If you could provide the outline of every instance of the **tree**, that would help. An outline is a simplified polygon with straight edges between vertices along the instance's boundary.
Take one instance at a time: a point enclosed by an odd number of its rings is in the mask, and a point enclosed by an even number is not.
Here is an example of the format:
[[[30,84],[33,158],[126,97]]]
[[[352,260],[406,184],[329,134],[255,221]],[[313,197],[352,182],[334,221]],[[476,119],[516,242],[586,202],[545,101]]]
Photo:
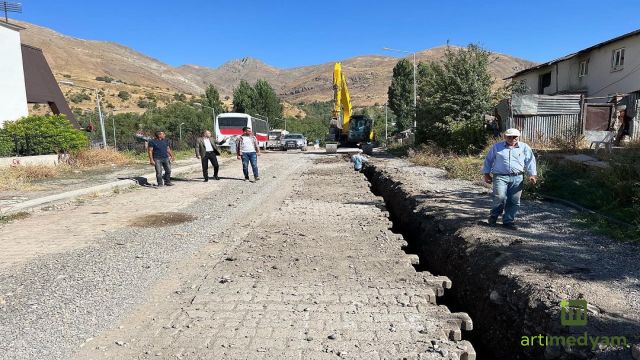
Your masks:
[[[220,99],[219,93],[215,86],[210,84],[205,91],[205,94],[201,98],[200,103],[214,109],[216,114],[219,114],[225,111],[224,105]],[[211,109],[206,109],[209,110]]]
[[[455,50],[447,49],[443,63],[432,62],[427,64],[420,64],[418,74],[419,81],[417,118],[418,126],[416,137],[419,142],[433,142],[442,147],[461,153],[475,153],[481,150],[486,143],[486,134],[484,130],[484,114],[488,113],[494,105],[495,95],[492,88],[494,82],[488,70],[490,59],[490,53],[476,45],[470,45],[466,48]]]
[[[261,79],[257,81],[254,87],[254,92],[255,96],[254,101],[254,108],[255,112],[269,118],[270,124],[273,128],[281,128],[285,122],[282,120],[283,114],[283,107],[275,91],[267,81]]]
[[[393,70],[392,82],[388,90],[388,101],[389,107],[397,117],[396,122],[397,131],[402,131],[411,127],[414,116],[414,108],[413,103],[414,99],[413,92],[413,64],[406,59],[401,59],[396,65]]]
[[[255,105],[254,101],[255,97],[255,90],[246,80],[241,80],[239,86],[234,90],[233,97],[233,111],[235,112],[246,113],[250,114],[255,112]]]

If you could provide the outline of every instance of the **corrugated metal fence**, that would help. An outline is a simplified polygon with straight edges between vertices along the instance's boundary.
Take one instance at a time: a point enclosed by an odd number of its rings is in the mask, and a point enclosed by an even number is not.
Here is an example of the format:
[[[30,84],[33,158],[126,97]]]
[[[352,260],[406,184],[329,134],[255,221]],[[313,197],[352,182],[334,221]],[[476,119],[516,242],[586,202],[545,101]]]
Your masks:
[[[503,124],[504,129],[514,127],[521,130],[523,140],[535,142],[548,142],[555,138],[569,138],[582,132],[581,112],[582,104],[582,97],[579,95],[559,95],[555,96],[537,95],[514,95],[511,100],[511,114]]]

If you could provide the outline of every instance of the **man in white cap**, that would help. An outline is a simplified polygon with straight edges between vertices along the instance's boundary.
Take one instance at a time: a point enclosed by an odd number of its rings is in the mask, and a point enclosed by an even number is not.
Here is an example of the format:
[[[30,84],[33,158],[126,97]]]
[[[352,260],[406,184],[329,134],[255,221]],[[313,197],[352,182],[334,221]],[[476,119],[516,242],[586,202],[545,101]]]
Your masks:
[[[523,188],[523,176],[526,171],[529,181],[535,184],[537,180],[536,161],[532,149],[526,144],[518,141],[520,134],[519,130],[512,128],[506,131],[504,135],[505,140],[493,145],[489,151],[484,162],[483,170],[485,183],[493,184],[493,204],[488,222],[490,226],[495,226],[498,218],[501,214],[503,226],[513,230],[518,230],[514,222],[520,203],[520,199]]]

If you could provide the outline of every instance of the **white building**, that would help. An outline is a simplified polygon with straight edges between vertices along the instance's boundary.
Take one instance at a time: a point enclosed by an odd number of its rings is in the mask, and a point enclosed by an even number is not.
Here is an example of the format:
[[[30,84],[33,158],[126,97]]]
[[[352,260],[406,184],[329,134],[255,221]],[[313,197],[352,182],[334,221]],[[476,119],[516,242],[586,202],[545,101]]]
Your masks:
[[[20,32],[23,28],[19,26],[0,21],[0,63],[0,126],[6,121],[11,120],[15,120],[28,115],[27,95],[26,92],[22,53],[21,47]]]
[[[552,95],[567,94],[581,94],[587,104],[582,115],[582,130],[590,140],[600,140],[608,130],[618,132],[616,139],[629,135],[633,139],[640,139],[640,29],[598,44],[572,54],[520,71],[510,77],[514,83],[522,83],[527,90],[526,94]]]
[[[627,94],[640,91],[640,29],[601,43],[580,51],[516,73],[510,78],[515,82],[523,82],[528,89],[528,94],[541,94],[550,95],[571,93],[576,94],[582,94],[588,97],[605,97],[615,94]]]

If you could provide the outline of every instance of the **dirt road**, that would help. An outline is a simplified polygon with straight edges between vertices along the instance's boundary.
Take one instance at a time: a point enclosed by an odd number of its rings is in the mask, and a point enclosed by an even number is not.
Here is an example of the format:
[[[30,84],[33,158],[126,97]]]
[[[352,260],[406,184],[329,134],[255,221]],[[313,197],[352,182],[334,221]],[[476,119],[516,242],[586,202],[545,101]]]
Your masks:
[[[92,198],[64,209],[40,213],[0,228],[2,261],[0,268],[0,358],[38,359],[87,358],[227,358],[231,359],[292,358],[375,358],[475,359],[472,345],[461,339],[461,329],[471,330],[473,324],[465,313],[451,314],[446,307],[436,305],[436,299],[450,283],[446,278],[416,272],[410,263],[415,260],[400,249],[404,241],[391,231],[382,200],[371,194],[363,174],[353,172],[341,158],[297,153],[273,153],[260,158],[262,180],[256,183],[243,182],[238,161],[229,161],[222,166],[223,181],[202,183],[198,173],[180,180],[174,188],[144,188],[111,197]],[[153,221],[153,227],[140,227]]]

